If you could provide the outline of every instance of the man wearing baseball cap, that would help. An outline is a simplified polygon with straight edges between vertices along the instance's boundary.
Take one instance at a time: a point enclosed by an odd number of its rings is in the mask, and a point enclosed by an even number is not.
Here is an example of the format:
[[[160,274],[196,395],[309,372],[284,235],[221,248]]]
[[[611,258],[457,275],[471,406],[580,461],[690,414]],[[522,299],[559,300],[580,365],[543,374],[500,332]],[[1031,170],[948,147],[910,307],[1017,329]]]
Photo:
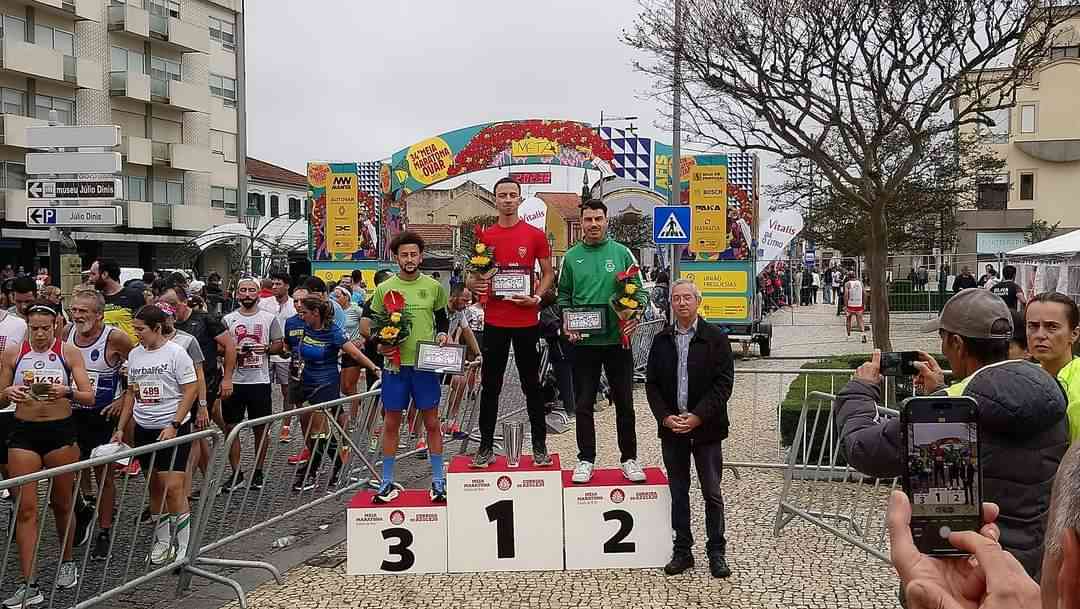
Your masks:
[[[934,358],[920,351],[915,385],[919,394],[970,396],[978,403],[980,462],[983,478],[983,499],[1000,505],[1001,546],[1015,556],[1033,578],[1038,578],[1053,480],[1068,443],[1065,393],[1055,379],[1034,363],[1008,359],[1013,324],[1010,312],[1004,300],[985,289],[971,288],[960,291],[945,304],[940,317],[923,326],[924,331],[938,333],[953,377],[961,380],[946,387],[944,372]],[[882,478],[902,476],[904,450],[899,419],[879,419],[876,406],[880,401],[880,351],[875,351],[871,361],[859,367],[851,381],[838,393],[834,411],[848,463],[866,475]]]

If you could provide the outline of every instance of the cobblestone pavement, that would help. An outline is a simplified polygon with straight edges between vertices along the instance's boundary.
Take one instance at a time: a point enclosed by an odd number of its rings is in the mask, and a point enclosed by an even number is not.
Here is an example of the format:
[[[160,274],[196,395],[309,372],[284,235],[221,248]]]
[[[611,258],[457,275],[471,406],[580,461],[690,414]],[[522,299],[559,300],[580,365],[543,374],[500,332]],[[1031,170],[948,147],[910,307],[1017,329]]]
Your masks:
[[[391,577],[379,576],[352,577],[344,575],[344,545],[335,546],[320,557],[320,567],[303,565],[288,572],[286,585],[264,584],[249,593],[250,606],[268,609],[371,607],[465,607],[472,608],[561,607],[634,608],[670,607],[855,608],[896,607],[897,579],[888,565],[822,530],[795,519],[776,537],[771,534],[784,478],[781,471],[740,468],[738,480],[725,471],[728,558],[734,575],[728,580],[711,579],[703,551],[703,511],[695,480],[691,493],[698,566],[679,577],[665,577],[660,569],[522,573],[497,573]],[[730,404],[731,436],[724,445],[727,461],[779,461],[781,454],[778,444],[776,406],[795,374],[739,374]],[[773,355],[785,359],[745,359],[736,363],[739,370],[774,371],[798,368],[804,358],[870,351],[870,346],[845,337],[842,322],[827,304],[774,314]],[[849,497],[861,496],[875,524],[866,531],[867,539],[878,537],[885,492],[870,485],[858,490],[847,488],[843,494],[813,491],[809,484],[795,500],[848,506]],[[656,427],[646,404],[642,386],[635,389],[640,462],[648,466],[661,463]],[[937,350],[936,337],[917,332],[927,315],[895,316],[893,328],[894,348]],[[613,408],[606,408],[597,416],[598,466],[618,465]],[[549,450],[562,454],[565,468],[576,464],[574,435],[568,433],[549,438]]]
[[[286,464],[287,457],[300,449],[299,428],[293,419],[293,440],[288,445],[273,441],[268,450],[265,487],[261,494],[255,490],[214,497],[204,543],[211,542],[326,495],[329,489],[327,480],[329,465],[322,465],[321,484],[316,490],[298,494],[290,491],[296,467]],[[93,542],[75,550],[74,558],[78,563],[82,582],[79,588],[66,591],[57,591],[52,602],[55,607],[70,607],[76,600],[83,601],[102,590],[108,590],[147,572],[146,556],[151,544],[153,524],[136,524],[146,490],[146,476],[118,480],[118,489],[126,488],[114,527],[114,551],[107,568],[100,562],[83,562]],[[297,537],[299,543],[318,536],[339,518],[350,493],[209,553],[211,557],[253,560],[272,560],[271,541],[289,535]],[[122,594],[103,603],[100,607],[148,609],[175,606],[176,577],[167,576],[142,583],[135,592]],[[37,567],[38,581],[44,588],[48,604],[58,565],[59,545],[50,511],[44,523]],[[5,500],[0,505],[0,558],[5,575],[0,583],[0,600],[9,597],[20,583],[16,546],[12,542],[9,554],[4,554],[12,520]],[[406,457],[399,462],[398,479],[408,486],[423,486],[430,476],[428,461]],[[501,413],[509,413],[524,405],[515,371],[507,376],[505,398],[500,403]],[[242,467],[250,480],[254,457],[252,436],[246,431],[242,438]],[[39,485],[39,505],[46,505],[46,484]],[[280,392],[274,391],[274,412],[280,412],[281,403]],[[193,585],[196,592],[206,586],[206,581],[195,579]],[[448,445],[447,454],[456,453],[457,442]],[[227,576],[235,570],[214,568]],[[276,439],[279,428],[275,425],[270,436]]]

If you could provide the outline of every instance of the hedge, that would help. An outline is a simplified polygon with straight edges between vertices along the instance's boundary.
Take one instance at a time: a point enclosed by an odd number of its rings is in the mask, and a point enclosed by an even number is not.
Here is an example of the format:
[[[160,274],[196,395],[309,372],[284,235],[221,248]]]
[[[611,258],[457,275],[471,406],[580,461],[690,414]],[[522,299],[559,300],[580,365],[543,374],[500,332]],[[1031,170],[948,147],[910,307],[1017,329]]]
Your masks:
[[[780,433],[782,446],[790,447],[794,440],[803,403],[803,396],[815,391],[830,393],[837,393],[849,382],[851,373],[829,375],[823,374],[799,374],[792,382],[785,397],[780,406]],[[833,357],[804,364],[801,369],[836,369],[853,370],[870,359],[870,354],[853,354]],[[831,417],[831,405],[824,403],[822,407],[815,434],[811,444],[810,458],[815,462],[825,436],[827,422],[824,418],[827,412]],[[913,389],[910,381],[896,383],[897,402],[913,395]],[[807,427],[814,425],[813,418],[817,410],[813,403],[812,408],[808,410]],[[943,366],[948,367],[944,357],[939,354],[932,354]],[[834,444],[839,441],[839,429],[834,429]],[[841,453],[838,457],[838,464],[845,463]],[[828,454],[822,460],[828,459]]]

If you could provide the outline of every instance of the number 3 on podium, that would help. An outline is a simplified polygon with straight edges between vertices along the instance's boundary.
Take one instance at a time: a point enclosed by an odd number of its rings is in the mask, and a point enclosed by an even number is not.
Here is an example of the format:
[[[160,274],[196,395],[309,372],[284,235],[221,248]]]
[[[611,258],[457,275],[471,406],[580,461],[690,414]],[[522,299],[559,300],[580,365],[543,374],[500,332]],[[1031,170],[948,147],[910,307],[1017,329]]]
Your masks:
[[[415,563],[415,554],[408,548],[413,544],[414,538],[412,532],[404,528],[390,528],[382,531],[382,536],[385,541],[395,537],[397,543],[391,545],[388,549],[389,553],[400,557],[400,561],[392,562],[384,560],[381,564],[380,568],[384,571],[391,572],[403,572],[412,568]]]

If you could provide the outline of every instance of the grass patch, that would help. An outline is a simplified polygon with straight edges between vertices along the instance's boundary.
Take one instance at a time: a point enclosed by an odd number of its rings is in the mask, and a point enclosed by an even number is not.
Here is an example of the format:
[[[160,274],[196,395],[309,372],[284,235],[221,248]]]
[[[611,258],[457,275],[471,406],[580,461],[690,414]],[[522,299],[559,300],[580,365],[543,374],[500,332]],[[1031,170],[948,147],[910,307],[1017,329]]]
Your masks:
[[[825,369],[850,370],[851,372],[828,374],[799,374],[791,384],[780,406],[780,428],[782,446],[791,446],[796,432],[799,418],[805,396],[814,391],[836,394],[849,382],[854,370],[871,358],[870,354],[853,354],[831,357],[801,365],[802,370],[821,370]],[[897,402],[912,396],[913,390],[910,381],[896,383]],[[819,419],[813,442],[812,454],[817,455],[817,448],[824,439],[824,432],[827,421]],[[808,414],[807,426],[813,425],[813,409]],[[939,362],[946,362],[942,354],[931,354]]]

